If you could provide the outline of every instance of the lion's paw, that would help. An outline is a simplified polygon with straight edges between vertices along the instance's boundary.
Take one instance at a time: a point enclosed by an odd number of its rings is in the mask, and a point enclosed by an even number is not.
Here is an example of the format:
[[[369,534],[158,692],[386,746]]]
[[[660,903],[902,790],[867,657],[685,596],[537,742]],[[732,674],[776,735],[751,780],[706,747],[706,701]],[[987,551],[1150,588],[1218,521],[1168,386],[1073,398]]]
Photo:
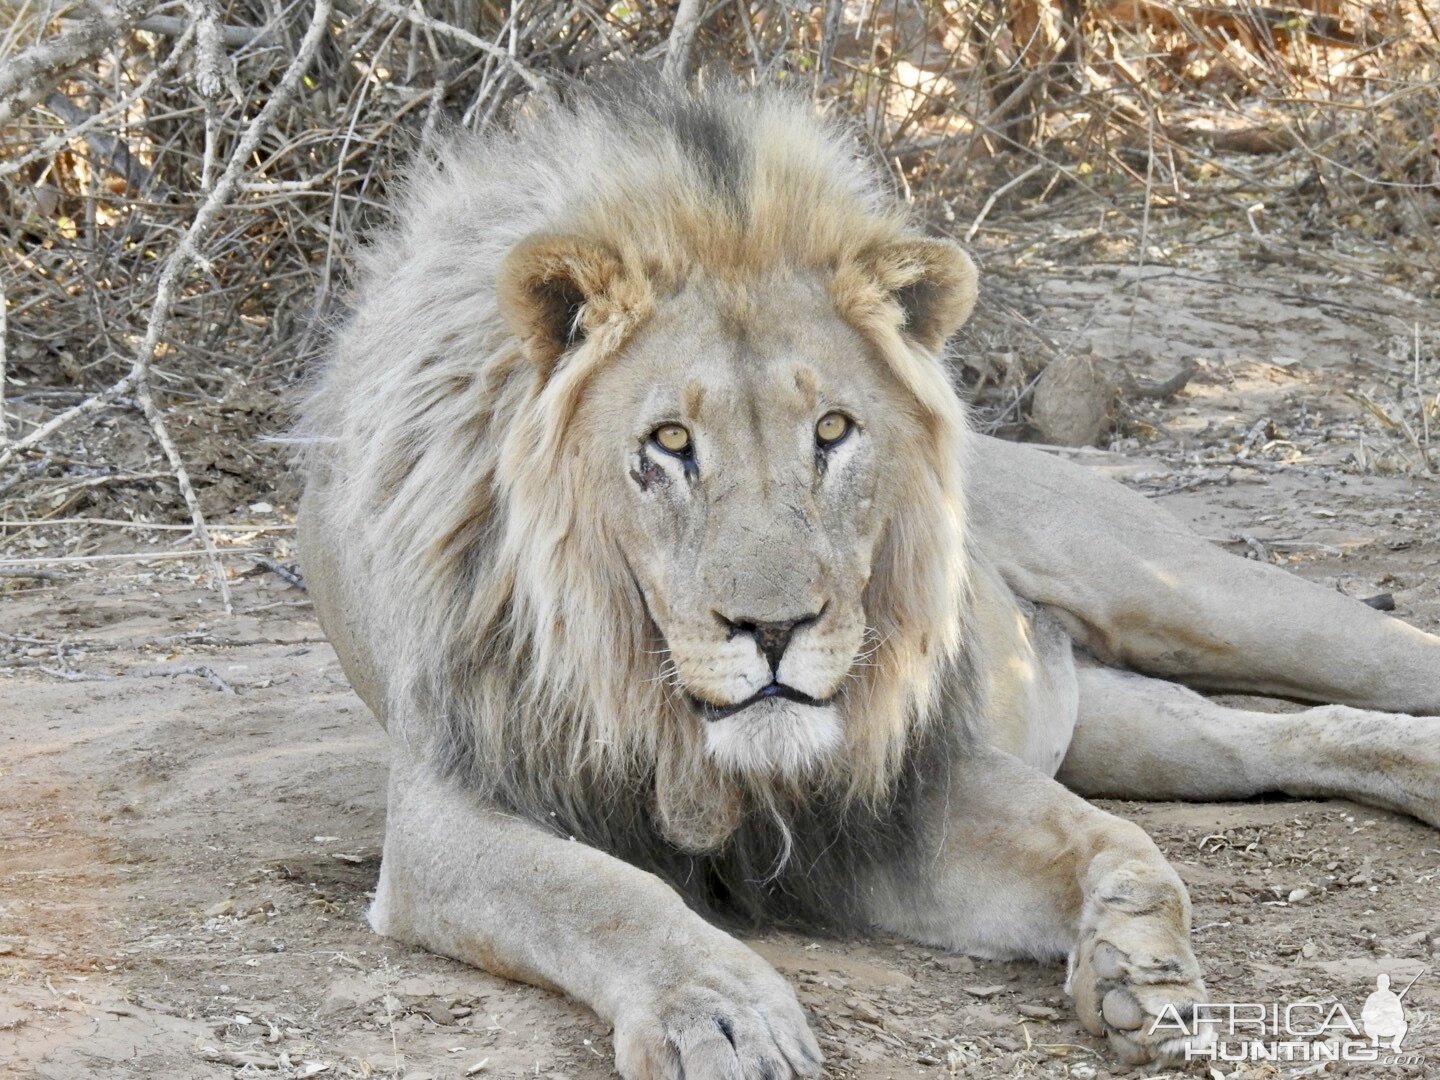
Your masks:
[[[721,962],[697,959],[696,968],[675,985],[668,985],[641,999],[617,1020],[614,1036],[617,1069],[626,1080],[782,1080],[820,1076],[822,1055],[791,987],[758,956],[746,950]]]
[[[1189,906],[1182,886],[1145,863],[1129,863],[1102,876],[1088,893],[1079,941],[1070,959],[1067,989],[1074,999],[1081,1022],[1090,1033],[1106,1037],[1114,1053],[1128,1064],[1173,1061],[1184,1057],[1187,1044],[1199,1047],[1214,1035],[1207,1031],[1187,1036],[1181,1028],[1193,1031],[1193,1007],[1206,998],[1203,982],[1189,939]]]

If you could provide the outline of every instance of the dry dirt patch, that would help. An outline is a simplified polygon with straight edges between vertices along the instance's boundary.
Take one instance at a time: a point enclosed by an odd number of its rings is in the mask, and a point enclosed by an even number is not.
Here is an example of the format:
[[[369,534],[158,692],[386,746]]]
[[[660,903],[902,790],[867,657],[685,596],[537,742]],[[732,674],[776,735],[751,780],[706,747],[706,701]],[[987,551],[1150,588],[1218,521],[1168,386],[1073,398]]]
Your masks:
[[[0,684],[4,782],[0,787],[0,1055],[18,1074],[50,1077],[271,1075],[458,1076],[483,1060],[490,1075],[608,1076],[608,1032],[588,1012],[545,992],[511,984],[370,935],[362,916],[376,870],[383,823],[384,735],[349,690],[305,606],[212,625],[204,594],[180,581],[160,582],[134,613],[79,630],[107,646],[71,663],[88,675],[123,674],[114,681],[76,681],[19,672]],[[1216,995],[1246,1000],[1332,994],[1356,1004],[1380,969],[1409,974],[1435,962],[1440,942],[1440,836],[1415,822],[1348,804],[1275,801],[1241,805],[1116,805],[1155,835],[1193,890],[1198,945]],[[891,941],[845,944],[776,935],[759,946],[801,988],[837,1076],[1104,1075],[1108,1060],[1070,1018],[1057,969],[1022,963],[982,963]],[[5,632],[57,640],[75,632],[67,612],[104,610],[106,578],[90,578],[39,598],[7,600]],[[1413,1028],[1411,1047],[1440,1061],[1440,1040],[1428,1019]],[[247,582],[240,589],[242,611],[284,595],[267,583]],[[1408,1000],[1425,1013],[1440,1005],[1440,983],[1422,979]],[[235,692],[224,693],[201,675],[142,675],[168,666],[210,668]],[[179,634],[186,644],[157,657],[155,641]]]

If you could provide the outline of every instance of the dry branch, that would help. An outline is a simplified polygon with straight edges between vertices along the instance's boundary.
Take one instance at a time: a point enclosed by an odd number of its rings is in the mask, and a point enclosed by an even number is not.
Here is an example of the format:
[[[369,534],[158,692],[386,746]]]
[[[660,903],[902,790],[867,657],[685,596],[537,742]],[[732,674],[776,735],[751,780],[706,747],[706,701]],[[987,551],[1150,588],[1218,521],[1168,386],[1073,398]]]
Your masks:
[[[157,283],[145,333],[128,374],[105,391],[63,413],[29,435],[0,451],[0,467],[7,463],[17,451],[27,449],[66,423],[92,412],[124,394],[133,393],[163,451],[190,514],[195,533],[208,556],[213,579],[221,595],[227,614],[233,609],[227,577],[184,462],[169,433],[163,412],[156,406],[150,384],[151,365],[170,318],[182,278],[200,256],[201,246],[216,224],[217,219],[238,188],[241,179],[261,141],[290,100],[312,62],[327,27],[331,6],[330,0],[315,0],[311,22],[296,54],[264,106],[249,125],[232,154],[226,168],[164,264]]]
[[[8,421],[5,402],[6,389],[8,321],[8,307],[4,282],[0,280],[0,453],[8,447]]]
[[[121,138],[104,134],[94,130],[100,118],[85,111],[61,92],[53,92],[46,98],[46,107],[67,123],[65,142],[80,135],[97,152],[104,166],[125,180],[128,185],[141,192],[164,196],[167,192],[163,189],[153,192],[153,176]],[[19,170],[20,163],[2,163],[0,167],[0,175]],[[28,155],[20,161],[29,160]]]
[[[73,25],[57,36],[39,42],[0,66],[0,125],[10,122],[47,94],[66,72],[114,44],[123,30],[134,22],[146,5],[146,0],[128,0],[119,4],[95,3],[95,16]]]
[[[1367,37],[1347,32],[1337,18],[1315,12],[1292,8],[1258,5],[1233,6],[1177,4],[1163,0],[1102,0],[1091,8],[1094,17],[1118,25],[1136,28],[1171,30],[1188,30],[1192,27],[1223,31],[1242,40],[1260,41],[1273,45],[1277,37],[1303,36],[1318,42],[1356,47],[1373,43]]]
[[[680,0],[672,29],[667,42],[662,71],[663,78],[675,82],[683,82],[687,72],[694,39],[699,28],[705,0]]]
[[[159,15],[152,15],[139,20],[133,25],[136,30],[173,37],[181,37],[192,27],[193,23],[173,16]],[[220,37],[226,47],[234,49],[242,48],[269,39],[265,28],[231,25],[218,26]]]
[[[534,90],[540,93],[548,93],[550,88],[546,79],[523,64],[510,52],[464,29],[431,17],[420,11],[403,7],[388,0],[378,0],[377,7],[389,14],[406,20],[419,27],[441,33],[499,60],[520,77]]]

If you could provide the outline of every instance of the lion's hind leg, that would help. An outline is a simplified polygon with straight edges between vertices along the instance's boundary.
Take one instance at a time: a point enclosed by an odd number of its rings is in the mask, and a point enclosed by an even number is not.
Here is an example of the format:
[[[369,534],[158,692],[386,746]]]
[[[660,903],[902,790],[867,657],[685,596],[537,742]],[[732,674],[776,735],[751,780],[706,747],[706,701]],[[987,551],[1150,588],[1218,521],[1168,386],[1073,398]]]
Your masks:
[[[1014,592],[1059,614],[1078,643],[1110,663],[1207,689],[1272,695],[1420,715],[1440,714],[1440,638],[1278,567],[1242,559],[1197,536],[1156,503],[1089,469],[1030,448],[978,437],[972,461],[970,515],[976,541]]]
[[[1080,795],[1145,799],[1232,800],[1276,792],[1298,797],[1344,798],[1405,813],[1440,827],[1440,717],[1418,717],[1328,705],[1279,714],[1227,707],[1174,683],[1086,664],[1078,671],[1079,715],[1074,736],[1057,778]]]

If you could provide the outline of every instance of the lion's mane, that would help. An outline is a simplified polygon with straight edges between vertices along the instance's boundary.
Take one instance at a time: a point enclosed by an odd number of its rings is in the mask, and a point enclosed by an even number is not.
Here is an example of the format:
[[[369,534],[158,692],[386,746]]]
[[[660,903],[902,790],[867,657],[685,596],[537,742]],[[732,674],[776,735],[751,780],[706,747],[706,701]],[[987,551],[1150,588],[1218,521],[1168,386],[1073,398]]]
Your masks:
[[[899,263],[883,254],[915,235],[847,131],[781,92],[647,90],[629,82],[530,107],[507,130],[455,138],[412,170],[392,221],[364,251],[353,308],[310,395],[302,427],[311,446],[308,468],[331,488],[324,534],[347,538],[334,558],[363,606],[363,641],[375,664],[390,733],[488,800],[661,872],[698,903],[744,916],[842,923],[861,861],[917,843],[955,738],[975,708],[965,695],[964,412],[947,380],[935,328],[907,320],[907,290],[926,290],[929,267]],[[591,373],[622,346],[652,299],[696,273],[755,283],[781,266],[824,275],[840,311],[871,343],[912,397],[928,450],[922,460],[895,462],[889,481],[904,487],[903,508],[889,524],[865,597],[872,651],[844,697],[849,745],[828,773],[788,787],[720,774],[704,753],[702,731],[660,677],[664,649],[593,489],[565,442]],[[616,260],[588,271],[613,277],[581,314],[588,332],[578,349],[521,338],[503,314],[507,258],[537,237],[576,235],[601,242]]]

